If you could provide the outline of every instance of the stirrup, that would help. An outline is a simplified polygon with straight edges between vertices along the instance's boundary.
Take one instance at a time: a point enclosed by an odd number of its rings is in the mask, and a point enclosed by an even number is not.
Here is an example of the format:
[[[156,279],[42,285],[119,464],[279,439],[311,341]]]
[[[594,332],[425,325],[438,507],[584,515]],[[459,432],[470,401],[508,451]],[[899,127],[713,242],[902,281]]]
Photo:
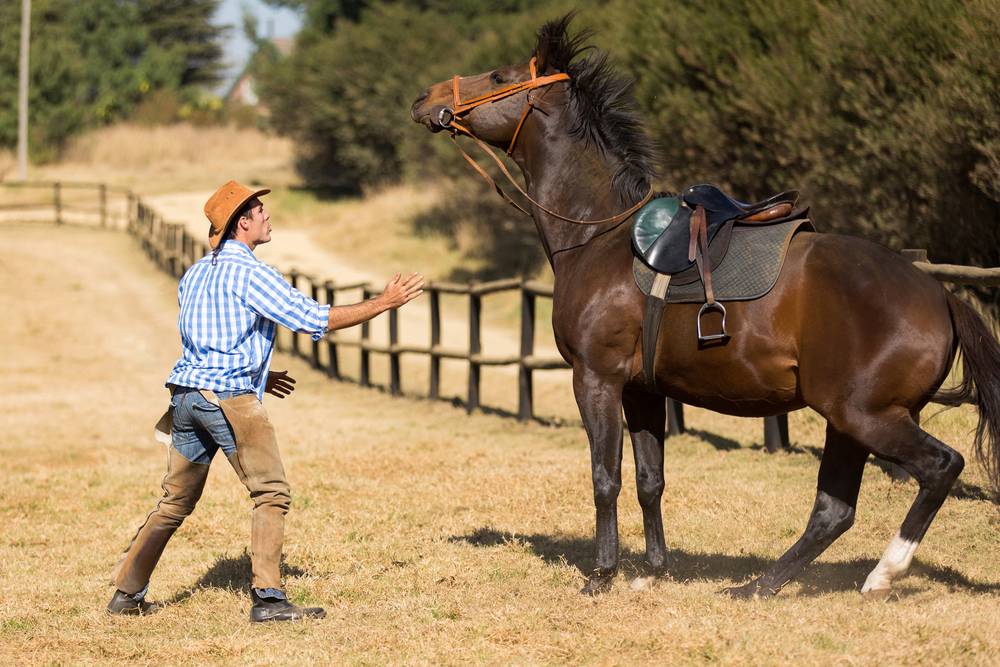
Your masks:
[[[698,342],[701,343],[728,339],[729,336],[726,330],[726,309],[721,303],[717,302],[710,303],[706,302],[700,307],[696,321],[697,325],[696,327]],[[710,310],[715,310],[721,313],[722,317],[722,332],[718,334],[702,335],[701,321],[704,314]]]

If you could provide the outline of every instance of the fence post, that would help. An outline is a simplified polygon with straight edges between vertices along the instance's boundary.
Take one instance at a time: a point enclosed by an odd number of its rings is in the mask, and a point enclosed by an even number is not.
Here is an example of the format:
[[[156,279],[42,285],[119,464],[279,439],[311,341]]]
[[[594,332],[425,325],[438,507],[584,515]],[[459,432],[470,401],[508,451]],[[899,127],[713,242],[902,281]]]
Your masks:
[[[185,228],[182,234],[182,246],[183,266],[185,271],[195,262],[193,249],[193,245],[190,235]]]
[[[685,427],[683,407],[683,403],[667,397],[666,402],[666,432],[667,436],[674,436],[682,434],[686,431]]]
[[[390,366],[390,395],[397,396],[401,393],[400,372],[400,354],[393,349],[398,345],[398,309],[394,308],[389,311],[389,344],[390,350],[389,354]]]
[[[359,382],[362,387],[370,387],[370,353],[366,346],[370,338],[370,320],[361,324],[361,343],[359,347],[360,353],[360,361]],[[367,301],[372,295],[368,287],[364,287],[362,291],[362,300]]]
[[[291,349],[293,356],[300,357],[299,336],[298,332],[293,332],[292,335]],[[289,274],[289,282],[294,289],[298,289],[298,281],[299,275],[296,269],[292,268]]]
[[[764,442],[766,450],[770,453],[774,453],[782,449],[786,449],[790,447],[788,431],[788,414],[783,414],[764,418]]]
[[[535,295],[522,284],[521,291],[521,329],[520,352],[519,389],[518,420],[525,421],[531,419],[533,415],[533,386],[532,371],[526,364],[526,359],[533,354],[534,348],[535,320]]]
[[[102,228],[106,227],[107,221],[107,184],[101,183],[99,187],[100,207],[100,223]]]
[[[53,185],[54,206],[56,219],[56,224],[63,224],[62,213],[61,183],[57,181]]]
[[[182,277],[184,272],[184,267],[181,249],[183,238],[183,226],[179,223],[174,226],[173,237],[172,260],[174,268],[174,274],[178,279]]]
[[[340,379],[339,364],[337,349],[336,342],[335,344],[332,333],[327,334],[327,342],[329,362],[328,369],[328,376],[338,380]],[[335,299],[334,282],[328,281],[324,284],[326,295],[326,301],[332,308],[335,304]]]
[[[440,395],[440,374],[441,360],[437,349],[440,345],[441,337],[440,294],[437,289],[429,288],[430,304],[430,346],[431,350],[430,357],[429,398],[436,400]]]
[[[150,215],[150,220],[152,256],[155,262],[159,267],[163,268],[163,237],[162,220],[159,215],[151,210]]]
[[[473,291],[474,287],[470,283],[469,308],[469,371],[468,380],[467,411],[471,412],[480,406],[480,364],[473,360],[473,356],[481,354],[481,329],[480,325],[481,307],[481,296]]]
[[[136,200],[135,195],[131,190],[127,190],[127,196],[126,227],[129,232],[135,234],[136,216]]]

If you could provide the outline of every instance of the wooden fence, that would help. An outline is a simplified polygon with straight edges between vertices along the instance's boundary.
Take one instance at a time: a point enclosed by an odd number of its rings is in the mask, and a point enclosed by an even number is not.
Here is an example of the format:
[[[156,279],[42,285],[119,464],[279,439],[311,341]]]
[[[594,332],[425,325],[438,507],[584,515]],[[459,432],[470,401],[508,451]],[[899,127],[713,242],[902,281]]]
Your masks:
[[[135,196],[130,190],[101,183],[57,182],[0,182],[4,197],[0,204],[1,219],[12,219],[21,222],[40,222],[60,224],[70,223],[122,229],[127,226],[129,211],[133,209]]]
[[[533,372],[543,370],[570,368],[562,358],[537,356],[534,349],[537,298],[552,298],[552,287],[538,282],[513,278],[488,282],[468,283],[430,282],[425,286],[430,310],[430,344],[425,346],[400,344],[398,313],[394,310],[388,313],[388,344],[372,342],[369,322],[361,325],[361,339],[350,339],[332,332],[319,341],[307,340],[302,333],[276,339],[278,349],[307,360],[314,368],[324,370],[329,377],[340,380],[350,379],[341,373],[340,355],[343,348],[356,348],[359,356],[358,384],[372,387],[370,359],[373,353],[389,356],[388,391],[394,395],[402,394],[401,355],[422,355],[429,358],[429,379],[426,395],[433,400],[441,397],[441,359],[465,360],[468,364],[466,408],[469,412],[481,407],[481,371],[482,367],[518,366],[518,420],[535,419],[533,400]],[[15,187],[50,193],[45,203],[19,201],[12,204],[0,203],[0,213],[32,210],[47,207],[57,224],[65,223],[69,211],[89,214],[89,224],[121,228],[136,237],[144,251],[162,269],[178,279],[190,265],[209,252],[207,242],[193,237],[182,224],[168,222],[131,191],[98,184],[56,183],[0,184],[4,187]],[[517,354],[490,356],[481,351],[482,298],[487,295],[516,290],[520,293],[520,346]],[[1000,286],[1000,270],[928,263],[926,250],[904,250],[904,254],[918,268],[943,281],[961,285]],[[452,349],[441,346],[441,298],[445,294],[466,296],[468,300],[468,350]],[[340,293],[360,290],[363,300],[378,293],[369,283],[339,284],[293,270],[286,274],[290,284],[318,301],[336,305]],[[787,415],[764,418],[764,444],[770,452],[789,446]],[[683,405],[667,398],[668,434],[684,432]],[[65,193],[69,190],[91,193],[91,203],[83,206],[76,198],[69,204]],[[110,210],[109,194],[125,198],[120,213]]]

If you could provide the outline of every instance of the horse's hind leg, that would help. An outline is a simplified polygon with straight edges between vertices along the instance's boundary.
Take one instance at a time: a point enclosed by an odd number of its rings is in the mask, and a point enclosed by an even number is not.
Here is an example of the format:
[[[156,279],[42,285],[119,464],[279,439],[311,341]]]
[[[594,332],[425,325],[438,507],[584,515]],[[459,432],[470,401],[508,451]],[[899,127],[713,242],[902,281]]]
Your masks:
[[[621,469],[623,429],[622,408],[622,386],[612,383],[592,372],[583,369],[574,373],[574,391],[590,444],[592,468],[592,476],[596,514],[596,559],[595,568],[581,592],[590,595],[602,592],[610,587],[617,569],[619,544],[617,520],[617,501],[621,486]]]
[[[758,596],[765,597],[774,595],[809,563],[819,555],[844,532],[853,525],[858,494],[868,451],[852,438],[828,425],[825,447],[819,471],[816,500],[804,533],[799,539],[765,574],[743,586],[725,589],[732,597],[747,598]]]
[[[666,552],[661,511],[661,500],[664,487],[664,445],[666,410],[664,397],[635,390],[626,390],[623,396],[624,412],[634,450],[637,493],[643,516],[647,561],[652,568],[659,569],[664,565]]]
[[[895,430],[897,437],[886,439],[886,445],[875,452],[879,456],[898,464],[919,482],[919,491],[898,532],[891,541],[877,565],[867,578],[862,588],[863,593],[884,593],[890,590],[892,581],[904,575],[908,569],[915,551],[964,466],[964,458],[957,452],[921,429],[909,416],[896,420]]]

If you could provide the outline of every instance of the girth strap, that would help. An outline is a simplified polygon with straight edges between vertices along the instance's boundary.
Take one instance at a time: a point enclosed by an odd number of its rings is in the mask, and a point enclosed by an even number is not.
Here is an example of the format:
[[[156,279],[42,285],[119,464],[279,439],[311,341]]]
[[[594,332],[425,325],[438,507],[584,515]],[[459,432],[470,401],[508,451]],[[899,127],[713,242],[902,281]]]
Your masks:
[[[657,341],[671,276],[657,273],[650,292],[647,298],[642,329],[641,348],[644,380],[647,387],[650,391],[655,391],[656,387],[655,378],[655,364]]]

